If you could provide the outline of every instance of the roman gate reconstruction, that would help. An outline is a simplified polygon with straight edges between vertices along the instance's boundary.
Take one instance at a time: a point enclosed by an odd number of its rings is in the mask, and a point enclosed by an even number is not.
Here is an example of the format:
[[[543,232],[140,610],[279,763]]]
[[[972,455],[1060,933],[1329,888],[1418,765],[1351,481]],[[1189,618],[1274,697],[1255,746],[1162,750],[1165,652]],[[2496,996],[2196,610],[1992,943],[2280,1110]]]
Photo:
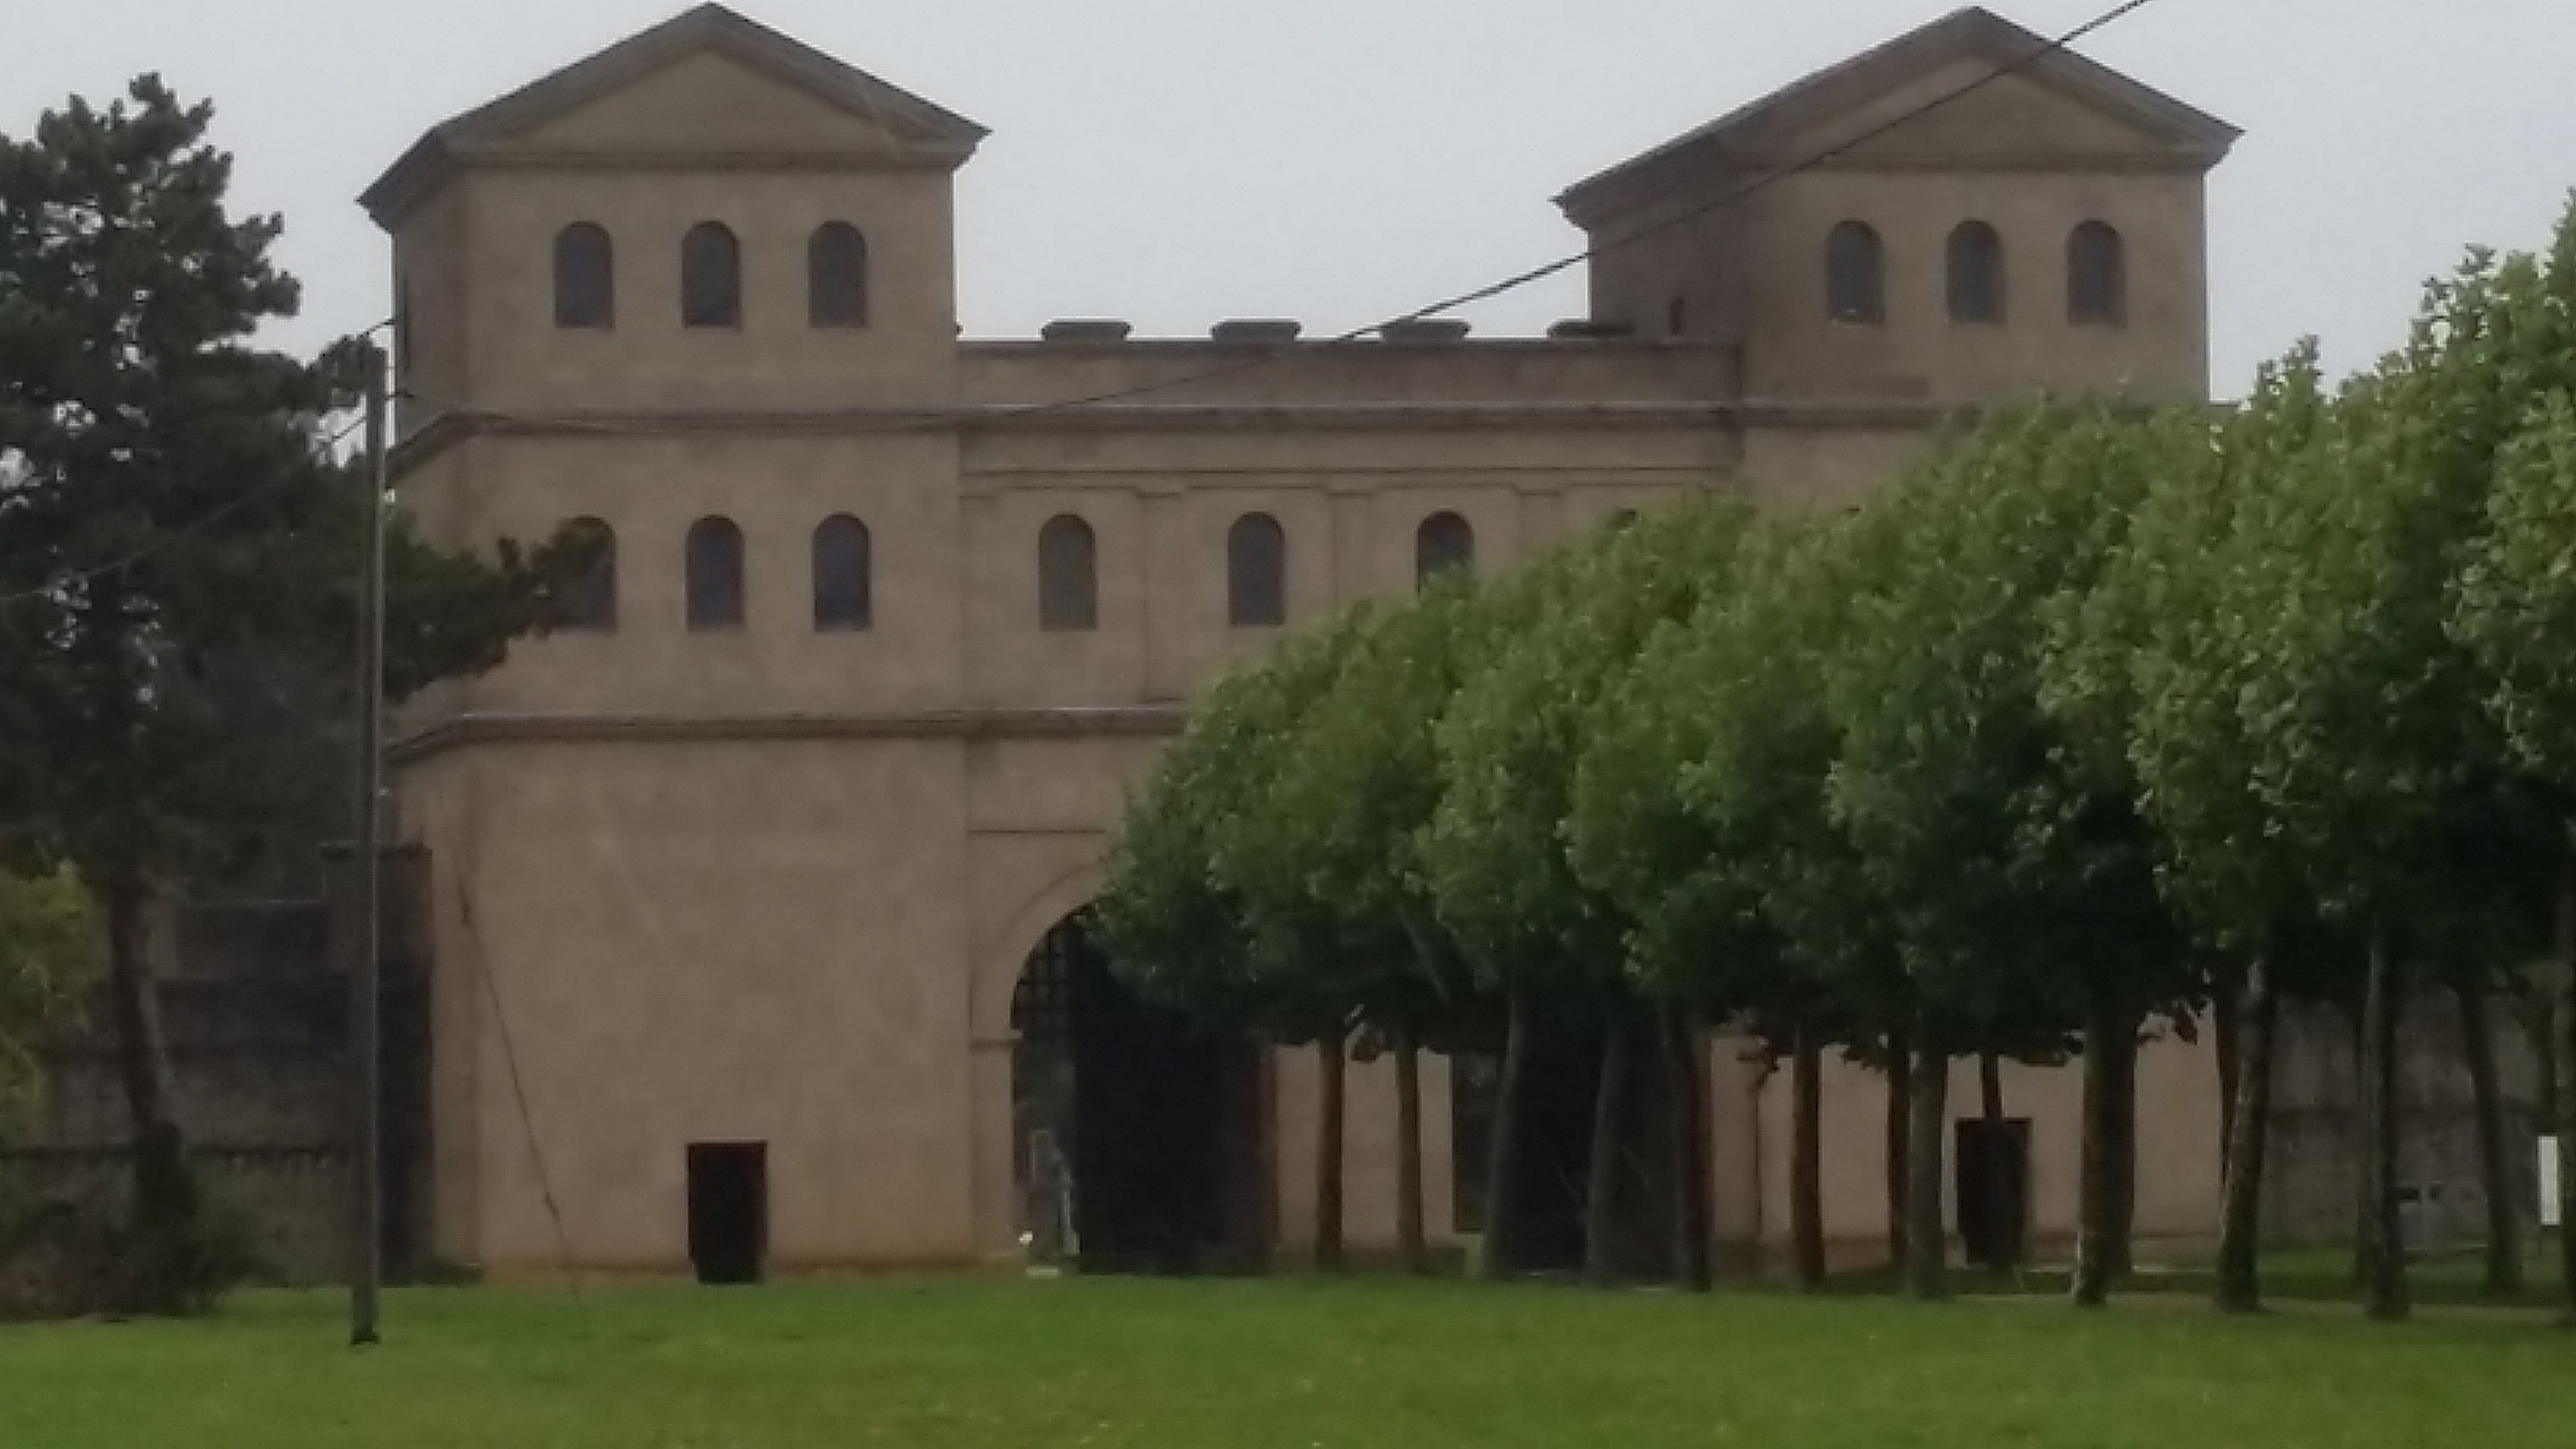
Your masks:
[[[576,521],[606,546],[571,630],[518,646],[506,668],[413,701],[396,728],[396,806],[405,843],[427,848],[433,958],[432,1216],[438,1254],[507,1277],[581,1270],[708,1273],[970,1263],[1055,1237],[1065,1203],[1086,1247],[1157,1265],[1294,1254],[1307,1230],[1313,1062],[1216,1039],[1123,993],[1081,929],[1123,801],[1210,675],[1351,599],[1408,593],[1429,568],[1493,569],[1660,497],[1726,489],[1787,509],[1840,506],[1876,484],[1958,410],[2041,388],[2205,397],[2204,177],[2236,139],[2228,126],[1978,9],[1960,12],[1572,186],[1558,202],[1593,245],[1590,316],[1540,337],[1485,340],[1433,320],[1346,345],[1301,340],[1292,322],[1224,322],[1202,339],[1138,339],[1116,322],[1063,322],[1034,339],[961,339],[954,286],[952,181],[986,137],[974,123],[717,6],[702,7],[429,131],[363,198],[394,242],[401,502],[441,544],[536,539]],[[2197,1051],[2169,1042],[2142,1061],[2141,1235],[2190,1237],[2213,1222],[2215,1079]],[[1710,1052],[1721,1237],[1746,1250],[1785,1236],[1785,1092],[1719,1042]],[[1828,1233],[1853,1253],[1884,1242],[1878,1085],[1837,1065],[1826,1088]],[[2071,1230],[2076,1130],[2067,1074],[2011,1068],[2036,1232]],[[1393,1238],[1392,1072],[1352,1068],[1350,1237],[1361,1249]],[[1426,1063],[1430,1220],[1452,1225],[1449,1071]]]

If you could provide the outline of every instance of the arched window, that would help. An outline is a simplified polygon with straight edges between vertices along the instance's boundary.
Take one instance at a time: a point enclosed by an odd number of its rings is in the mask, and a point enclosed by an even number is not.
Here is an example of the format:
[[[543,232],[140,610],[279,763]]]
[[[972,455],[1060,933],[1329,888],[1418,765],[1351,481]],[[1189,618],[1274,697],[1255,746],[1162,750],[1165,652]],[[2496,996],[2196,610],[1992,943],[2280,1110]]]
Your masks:
[[[1045,523],[1038,538],[1038,580],[1040,627],[1047,631],[1088,631],[1097,628],[1097,559],[1095,534],[1089,525],[1076,515],[1060,515]]]
[[[737,525],[723,517],[706,517],[691,526],[686,537],[684,565],[687,627],[692,631],[739,629],[745,623],[745,572],[743,535]]]
[[[836,220],[819,227],[808,240],[809,324],[816,328],[863,328],[868,322],[868,259],[865,238],[854,226]]]
[[[582,567],[563,579],[558,597],[557,626],[567,632],[612,632],[617,626],[618,603],[616,535],[607,523],[595,517],[582,517],[565,524],[562,535],[575,550]]]
[[[2069,321],[2077,325],[2121,326],[2127,321],[2125,240],[2116,229],[2101,221],[2087,221],[2073,230],[2068,243],[2068,293]]]
[[[740,246],[733,232],[721,223],[710,221],[694,225],[683,238],[681,258],[682,321],[686,327],[718,328],[742,325]]]
[[[1954,323],[2002,323],[2006,317],[2005,251],[2002,239],[1994,227],[1984,221],[1970,220],[1957,227],[1948,239],[1947,288],[1949,314]]]
[[[850,515],[836,515],[819,524],[812,537],[813,619],[817,631],[868,629],[872,622],[872,541],[866,525]]]
[[[1238,628],[1266,628],[1283,626],[1286,618],[1286,538],[1282,525],[1268,513],[1249,513],[1238,519],[1227,534],[1229,625]]]
[[[585,222],[566,226],[555,238],[553,256],[555,324],[560,328],[611,328],[614,324],[615,302],[614,248],[609,234],[600,226]]]
[[[1416,540],[1417,587],[1427,584],[1440,574],[1453,570],[1471,570],[1474,562],[1475,540],[1472,524],[1455,512],[1444,511],[1427,517],[1418,528]]]
[[[1882,324],[1885,315],[1883,242],[1875,229],[1863,222],[1854,220],[1841,223],[1829,234],[1825,258],[1829,318],[1838,322],[1869,325]]]

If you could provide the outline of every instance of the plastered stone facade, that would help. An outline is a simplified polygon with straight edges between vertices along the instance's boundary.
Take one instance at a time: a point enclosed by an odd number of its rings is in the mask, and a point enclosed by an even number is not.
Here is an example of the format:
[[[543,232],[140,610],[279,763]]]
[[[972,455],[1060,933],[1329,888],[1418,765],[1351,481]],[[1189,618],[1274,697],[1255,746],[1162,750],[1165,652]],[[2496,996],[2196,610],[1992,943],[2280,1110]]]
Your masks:
[[[1472,523],[1479,567],[1495,569],[1660,497],[1733,490],[1785,509],[1848,506],[1960,408],[2049,387],[2197,399],[2207,388],[2202,176],[2234,139],[2225,126],[1974,10],[1959,14],[1570,191],[1565,209],[1606,251],[1593,268],[1594,319],[1625,335],[1569,340],[1303,342],[961,340],[956,326],[952,178],[984,134],[970,123],[717,8],[705,7],[431,132],[365,198],[392,241],[404,308],[401,497],[434,539],[474,547],[592,516],[618,537],[618,627],[524,643],[494,675],[432,690],[402,720],[397,791],[403,828],[434,860],[436,1233],[442,1255],[504,1275],[685,1266],[684,1146],[702,1140],[768,1143],[772,1262],[784,1269],[964,1263],[1012,1249],[1010,998],[1033,945],[1092,897],[1120,805],[1197,687],[1278,633],[1227,626],[1226,531],[1256,510],[1284,526],[1289,621],[1413,587],[1416,528],[1442,510]],[[2185,1236],[2206,1226],[2215,1158],[2197,1055],[2156,1049],[2148,1127],[2141,1230]],[[1785,1234],[1779,1093],[1713,1053],[1721,1231],[1751,1243]],[[1874,1081],[1838,1072],[1828,1089],[1830,1231],[1880,1237]],[[1350,1233],[1363,1250],[1393,1237],[1392,1069],[1353,1069]],[[684,627],[682,540],[711,515],[740,526],[747,560],[745,626],[698,633]],[[872,626],[819,633],[810,619],[812,529],[847,512],[872,535]],[[1268,1072],[1277,1223],[1294,1249],[1311,1189],[1312,1062],[1282,1056]],[[2005,234],[2011,305],[2002,325],[1957,328],[1941,310],[1943,238],[1973,216]],[[2064,239],[2085,220],[2114,223],[2129,242],[2127,325],[2078,329],[2065,320]],[[1072,513],[1097,539],[1097,627],[1068,633],[1039,627],[1037,533]],[[807,325],[806,239],[827,220],[858,225],[870,250],[868,326]],[[2039,1228],[2061,1231],[2072,1213],[2072,1077],[2016,1072],[2015,1112],[2037,1118]],[[1826,321],[1821,244],[1846,217],[1867,218],[1888,248],[1884,326]],[[576,222],[603,226],[615,242],[615,326],[555,326],[551,243]],[[713,219],[741,242],[742,324],[680,325],[680,236]],[[1448,1075],[1425,1067],[1431,1222],[1449,1226]]]

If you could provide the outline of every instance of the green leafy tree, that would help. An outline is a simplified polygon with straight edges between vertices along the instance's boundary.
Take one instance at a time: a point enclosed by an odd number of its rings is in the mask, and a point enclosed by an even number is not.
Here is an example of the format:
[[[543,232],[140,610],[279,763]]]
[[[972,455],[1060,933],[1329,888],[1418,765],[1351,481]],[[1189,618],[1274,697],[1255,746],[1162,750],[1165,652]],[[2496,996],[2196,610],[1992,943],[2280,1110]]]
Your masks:
[[[2450,634],[2459,563],[2484,527],[2498,454],[2522,427],[2537,396],[2576,384],[2576,338],[2568,318],[2576,271],[2478,252],[2451,278],[2432,285],[2410,342],[2344,391],[2315,441],[2251,517],[2273,584],[2247,635],[2256,660],[2245,693],[2251,768],[2274,828],[2293,852],[2318,908],[2359,936],[2365,1151],[2359,1260],[2368,1312],[2390,1318],[2406,1312],[2405,1265],[2396,1212],[2396,1021],[2409,986],[2459,980],[2498,963],[2462,959],[2442,927],[2489,914],[2521,893],[2514,874],[2549,857],[2523,847],[2529,809],[2501,735],[2481,706],[2492,691],[2488,673]]]
[[[1311,894],[1341,911],[1343,936],[1362,965],[1353,1005],[1394,1039],[1398,1052],[1400,1180],[1400,1237],[1419,1211],[1419,1102],[1408,1108],[1407,1049],[1430,1045],[1452,1052],[1489,1048],[1501,1037],[1505,1070],[1488,1158],[1483,1270],[1505,1272],[1516,1240],[1511,1196],[1494,1185],[1511,1181],[1516,1063],[1506,1005],[1439,915],[1427,854],[1430,827],[1446,786],[1436,732],[1458,691],[1516,639],[1532,617],[1533,593],[1520,578],[1493,585],[1454,574],[1431,583],[1416,600],[1373,616],[1329,695],[1318,704],[1296,746],[1299,763],[1269,806],[1305,833],[1304,874]]]
[[[2215,991],[2242,1000],[2234,1103],[2229,1114],[2219,1298],[2224,1307],[2249,1310],[2259,1302],[2255,1273],[2275,1025],[2286,972],[2318,955],[2314,908],[2296,854],[2271,830],[2271,811],[2249,769],[2255,723],[2242,708],[2261,659],[2247,642],[2254,623],[2271,604],[2272,575],[2262,533],[2248,517],[2273,507],[2280,480],[2309,450],[2328,408],[2311,343],[2263,371],[2244,405],[2199,424],[2174,419],[2170,450],[2147,496],[2137,502],[2126,542],[2082,603],[2061,613],[2047,680],[2048,706],[2090,756],[2125,755],[2142,808],[2162,843],[2161,885],[2215,968]]]
[[[67,868],[42,876],[21,876],[0,870],[0,1113],[23,1102],[42,1084],[42,1036],[70,1009],[86,980],[95,955],[96,935],[85,891]]]
[[[1265,662],[1227,677],[1208,693],[1126,812],[1096,913],[1114,970],[1149,997],[1282,1044],[1314,1044],[1320,1067],[1315,1246],[1320,1265],[1339,1266],[1342,1240],[1342,1089],[1351,995],[1328,919],[1306,901],[1295,882],[1265,869],[1273,825],[1255,806],[1293,762],[1292,744],[1307,713],[1334,682],[1359,631],[1356,618],[1292,637]]]
[[[2576,395],[2557,391],[2547,395],[2499,460],[2485,528],[2460,575],[2453,627],[2497,681],[2489,703],[2519,761],[2550,788],[2559,816],[2561,859],[2555,906],[2557,956],[2566,982],[2576,982]],[[2576,1060],[2576,1001],[2561,990],[2554,1015],[2561,1033],[2541,1056],[2548,1069]],[[2554,1102],[2559,1140],[2576,1144],[2576,1093],[2553,1081],[2544,1096]],[[2561,1238],[2562,1290],[2568,1312],[2576,1315],[2576,1232]],[[2576,1203],[2576,1153],[2561,1153],[2560,1201]]]
[[[31,139],[0,139],[0,651],[17,768],[0,781],[0,828],[13,855],[76,866],[106,934],[110,1016],[135,1129],[133,1234],[150,1308],[195,1306],[207,1293],[188,1282],[203,1207],[167,1071],[142,935],[146,900],[222,873],[274,832],[287,800],[309,797],[315,747],[348,708],[364,486],[325,446],[325,424],[352,403],[358,347],[344,346],[311,366],[249,343],[260,324],[295,312],[298,288],[268,257],[280,223],[226,211],[231,159],[205,141],[211,107],[185,105],[149,76],[103,111],[78,100],[41,118]],[[505,545],[498,566],[430,553],[398,529],[390,547],[390,592],[406,607],[389,628],[392,691],[498,662],[511,636],[544,622],[553,579],[580,562],[560,539],[530,559]]]
[[[1817,672],[1837,594],[1818,580],[1821,552],[1805,531],[1773,528],[1750,537],[1726,587],[1710,586],[1689,619],[1662,623],[1594,708],[1578,770],[1567,839],[1576,873],[1630,922],[1626,968],[1642,993],[1667,1005],[1683,1024],[1724,1023],[1745,1028],[1793,1065],[1792,1262],[1802,1286],[1821,1286],[1825,1268],[1821,1219],[1819,1053],[1853,1032],[1828,984],[1865,931],[1850,928],[1867,917],[1845,844],[1826,810],[1826,782],[1836,743]],[[1673,1153],[1696,1176],[1700,1124],[1677,1111],[1676,1128],[1693,1140]],[[1677,1078],[1698,1079],[1696,1054],[1668,1050]],[[1685,1221],[1704,1209],[1691,1194],[1677,1204]],[[1704,1279],[1706,1264],[1684,1260],[1685,1281]],[[1697,1094],[1675,1082],[1675,1104],[1687,1108]]]
[[[1486,1033],[1487,1005],[1436,914],[1419,857],[1420,834],[1440,799],[1441,782],[1433,737],[1479,626],[1480,595],[1455,585],[1403,610],[1370,610],[1354,628],[1339,673],[1281,747],[1295,767],[1280,771],[1270,791],[1244,813],[1236,836],[1241,869],[1310,922],[1325,945],[1317,960],[1333,997],[1392,1048],[1396,1070],[1399,1252],[1410,1272],[1428,1268],[1422,1206],[1420,1051],[1476,1045]]]
[[[2078,1301],[2096,1302],[2119,1259],[2123,1082],[2144,1015],[2178,996],[2179,942],[2155,886],[2153,844],[2120,772],[2098,770],[2041,701],[2053,616],[2084,595],[2112,556],[2152,472],[2146,429],[2103,406],[2033,408],[2005,415],[1930,459],[1901,487],[1873,503],[1866,530],[1876,557],[1856,581],[1854,627],[1826,665],[1826,696],[1843,735],[1830,797],[1890,918],[1917,999],[1908,1284],[1920,1295],[1941,1292],[1942,1082],[1953,1051],[2046,1056],[2080,1027],[2088,1059]]]
[[[1648,1023],[1624,970],[1629,919],[1575,870],[1566,845],[1578,767],[1599,699],[1622,677],[1655,626],[1689,616],[1705,592],[1728,579],[1752,515],[1732,500],[1692,500],[1583,541],[1530,571],[1520,586],[1531,591],[1533,619],[1484,671],[1463,682],[1437,732],[1444,789],[1421,848],[1441,918],[1493,985],[1513,995],[1544,995],[1558,1024],[1581,1023],[1602,1041],[1586,1205],[1587,1277],[1601,1283],[1613,1273],[1614,1213],[1632,1050]]]

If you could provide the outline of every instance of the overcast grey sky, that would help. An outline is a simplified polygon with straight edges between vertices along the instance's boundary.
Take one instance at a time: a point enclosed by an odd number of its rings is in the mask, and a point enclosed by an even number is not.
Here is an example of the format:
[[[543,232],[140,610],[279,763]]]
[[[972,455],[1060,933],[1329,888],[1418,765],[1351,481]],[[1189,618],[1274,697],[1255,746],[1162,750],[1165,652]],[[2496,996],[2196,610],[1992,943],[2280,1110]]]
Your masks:
[[[1944,0],[739,0],[744,12],[984,123],[996,133],[961,178],[961,300],[970,335],[1025,335],[1056,315],[1128,316],[1148,333],[1195,334],[1221,316],[1284,315],[1332,331],[1402,312],[1572,250],[1579,240],[1547,201],[1562,186],[1799,76],[1945,12]],[[2087,43],[2086,51],[2249,131],[2212,190],[2215,360],[2223,393],[2303,332],[2321,333],[2335,367],[2357,366],[2401,337],[2419,283],[2474,242],[2538,246],[2576,182],[2576,0],[2160,0]],[[686,7],[677,0],[0,0],[0,131],[20,133],[71,92],[104,98],[145,69],[218,104],[217,139],[239,155],[239,203],[286,214],[285,262],[307,283],[306,317],[279,339],[302,349],[385,315],[385,246],[351,198],[426,127]],[[1528,333],[1583,309],[1571,275],[1470,312],[1484,333]],[[2012,0],[1995,8],[2052,35],[2082,23],[2109,0]]]

